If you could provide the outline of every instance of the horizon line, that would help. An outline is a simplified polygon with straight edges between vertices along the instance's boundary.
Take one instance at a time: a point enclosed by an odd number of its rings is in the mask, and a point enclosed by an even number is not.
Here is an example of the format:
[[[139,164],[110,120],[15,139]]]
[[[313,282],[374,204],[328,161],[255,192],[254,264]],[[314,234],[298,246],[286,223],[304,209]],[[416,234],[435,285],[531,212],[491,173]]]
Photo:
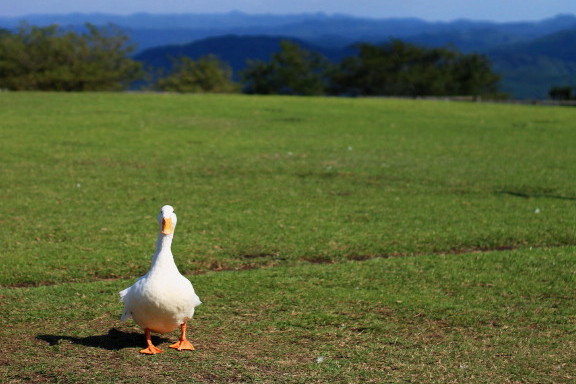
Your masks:
[[[497,24],[512,23],[540,22],[563,17],[576,17],[576,13],[564,12],[536,19],[497,20],[489,19],[475,19],[467,17],[462,17],[447,19],[429,19],[416,16],[405,16],[379,17],[363,16],[339,12],[328,12],[324,11],[310,12],[278,13],[267,12],[263,13],[254,12],[254,13],[238,10],[231,10],[226,12],[156,12],[140,11],[128,13],[98,12],[85,12],[79,11],[48,13],[30,13],[14,15],[0,15],[0,19],[17,19],[39,17],[59,17],[82,16],[102,16],[121,17],[148,16],[171,17],[200,16],[224,16],[237,14],[239,15],[261,17],[277,17],[318,16],[330,18],[342,17],[377,21],[398,20],[417,20],[432,23],[475,22],[484,22]]]

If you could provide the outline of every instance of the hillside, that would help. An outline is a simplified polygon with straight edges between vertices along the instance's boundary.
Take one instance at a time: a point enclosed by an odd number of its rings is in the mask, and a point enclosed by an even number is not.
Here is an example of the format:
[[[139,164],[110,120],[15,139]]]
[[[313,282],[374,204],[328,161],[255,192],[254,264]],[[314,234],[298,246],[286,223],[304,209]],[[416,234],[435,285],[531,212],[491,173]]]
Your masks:
[[[576,85],[576,28],[551,34],[528,42],[507,45],[487,52],[493,63],[495,71],[503,75],[503,89],[518,97],[541,98],[547,97],[547,92],[551,87],[558,86]]]
[[[327,48],[308,43],[302,40],[286,37],[256,36],[246,36],[229,35],[217,37],[211,37],[183,45],[174,45],[152,48],[137,54],[134,58],[148,66],[167,71],[171,66],[173,59],[184,56],[194,59],[211,54],[230,65],[235,73],[245,68],[247,61],[252,60],[268,61],[273,54],[279,51],[281,40],[288,40],[298,44],[305,49],[320,53],[335,63],[343,58],[354,53],[353,48]]]

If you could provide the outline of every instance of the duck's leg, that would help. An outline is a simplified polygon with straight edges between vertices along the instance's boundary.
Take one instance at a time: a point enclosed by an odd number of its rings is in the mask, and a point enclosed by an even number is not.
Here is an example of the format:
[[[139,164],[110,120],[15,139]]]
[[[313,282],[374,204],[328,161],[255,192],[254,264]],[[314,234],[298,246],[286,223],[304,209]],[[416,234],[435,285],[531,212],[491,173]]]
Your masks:
[[[179,350],[195,350],[194,346],[187,340],[186,335],[186,323],[184,323],[180,325],[180,334],[179,341],[169,346],[171,348],[173,348]]]
[[[145,331],[145,336],[147,347],[147,348],[141,350],[138,352],[145,354],[157,354],[163,352],[163,351],[153,345],[151,339],[151,334],[150,329],[146,328]]]

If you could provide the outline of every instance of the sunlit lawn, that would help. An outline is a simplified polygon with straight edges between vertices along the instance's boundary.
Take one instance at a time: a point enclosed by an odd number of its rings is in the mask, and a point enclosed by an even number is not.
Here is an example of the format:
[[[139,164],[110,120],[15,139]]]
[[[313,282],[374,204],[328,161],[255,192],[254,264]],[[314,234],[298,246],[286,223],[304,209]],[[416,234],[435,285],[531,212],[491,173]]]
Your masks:
[[[576,160],[573,109],[406,100],[128,94],[76,94],[0,93],[0,116],[2,212],[0,299],[2,304],[0,378],[4,382],[140,382],[142,378],[164,382],[262,382],[567,383],[575,381],[575,274]],[[192,279],[203,301],[189,333],[198,350],[188,354],[171,351],[151,358],[137,354],[143,338],[140,329],[117,321],[120,308],[116,293],[147,270],[155,238],[155,214],[162,204],[174,205],[179,219],[173,247],[179,269]],[[160,344],[176,335],[163,335]]]

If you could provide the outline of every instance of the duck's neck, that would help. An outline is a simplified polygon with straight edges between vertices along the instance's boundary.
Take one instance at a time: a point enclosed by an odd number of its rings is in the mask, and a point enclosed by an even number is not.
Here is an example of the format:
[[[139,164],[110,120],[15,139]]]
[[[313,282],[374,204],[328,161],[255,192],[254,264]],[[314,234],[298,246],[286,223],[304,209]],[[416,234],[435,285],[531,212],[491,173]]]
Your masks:
[[[167,265],[174,265],[174,261],[173,256],[171,251],[171,247],[173,236],[173,234],[166,235],[159,233],[157,238],[155,251],[152,259],[151,268]]]
[[[156,252],[154,253],[159,253],[162,251],[167,251],[171,252],[171,246],[173,238],[173,234],[165,235],[161,233],[159,233],[157,238],[156,245]]]

